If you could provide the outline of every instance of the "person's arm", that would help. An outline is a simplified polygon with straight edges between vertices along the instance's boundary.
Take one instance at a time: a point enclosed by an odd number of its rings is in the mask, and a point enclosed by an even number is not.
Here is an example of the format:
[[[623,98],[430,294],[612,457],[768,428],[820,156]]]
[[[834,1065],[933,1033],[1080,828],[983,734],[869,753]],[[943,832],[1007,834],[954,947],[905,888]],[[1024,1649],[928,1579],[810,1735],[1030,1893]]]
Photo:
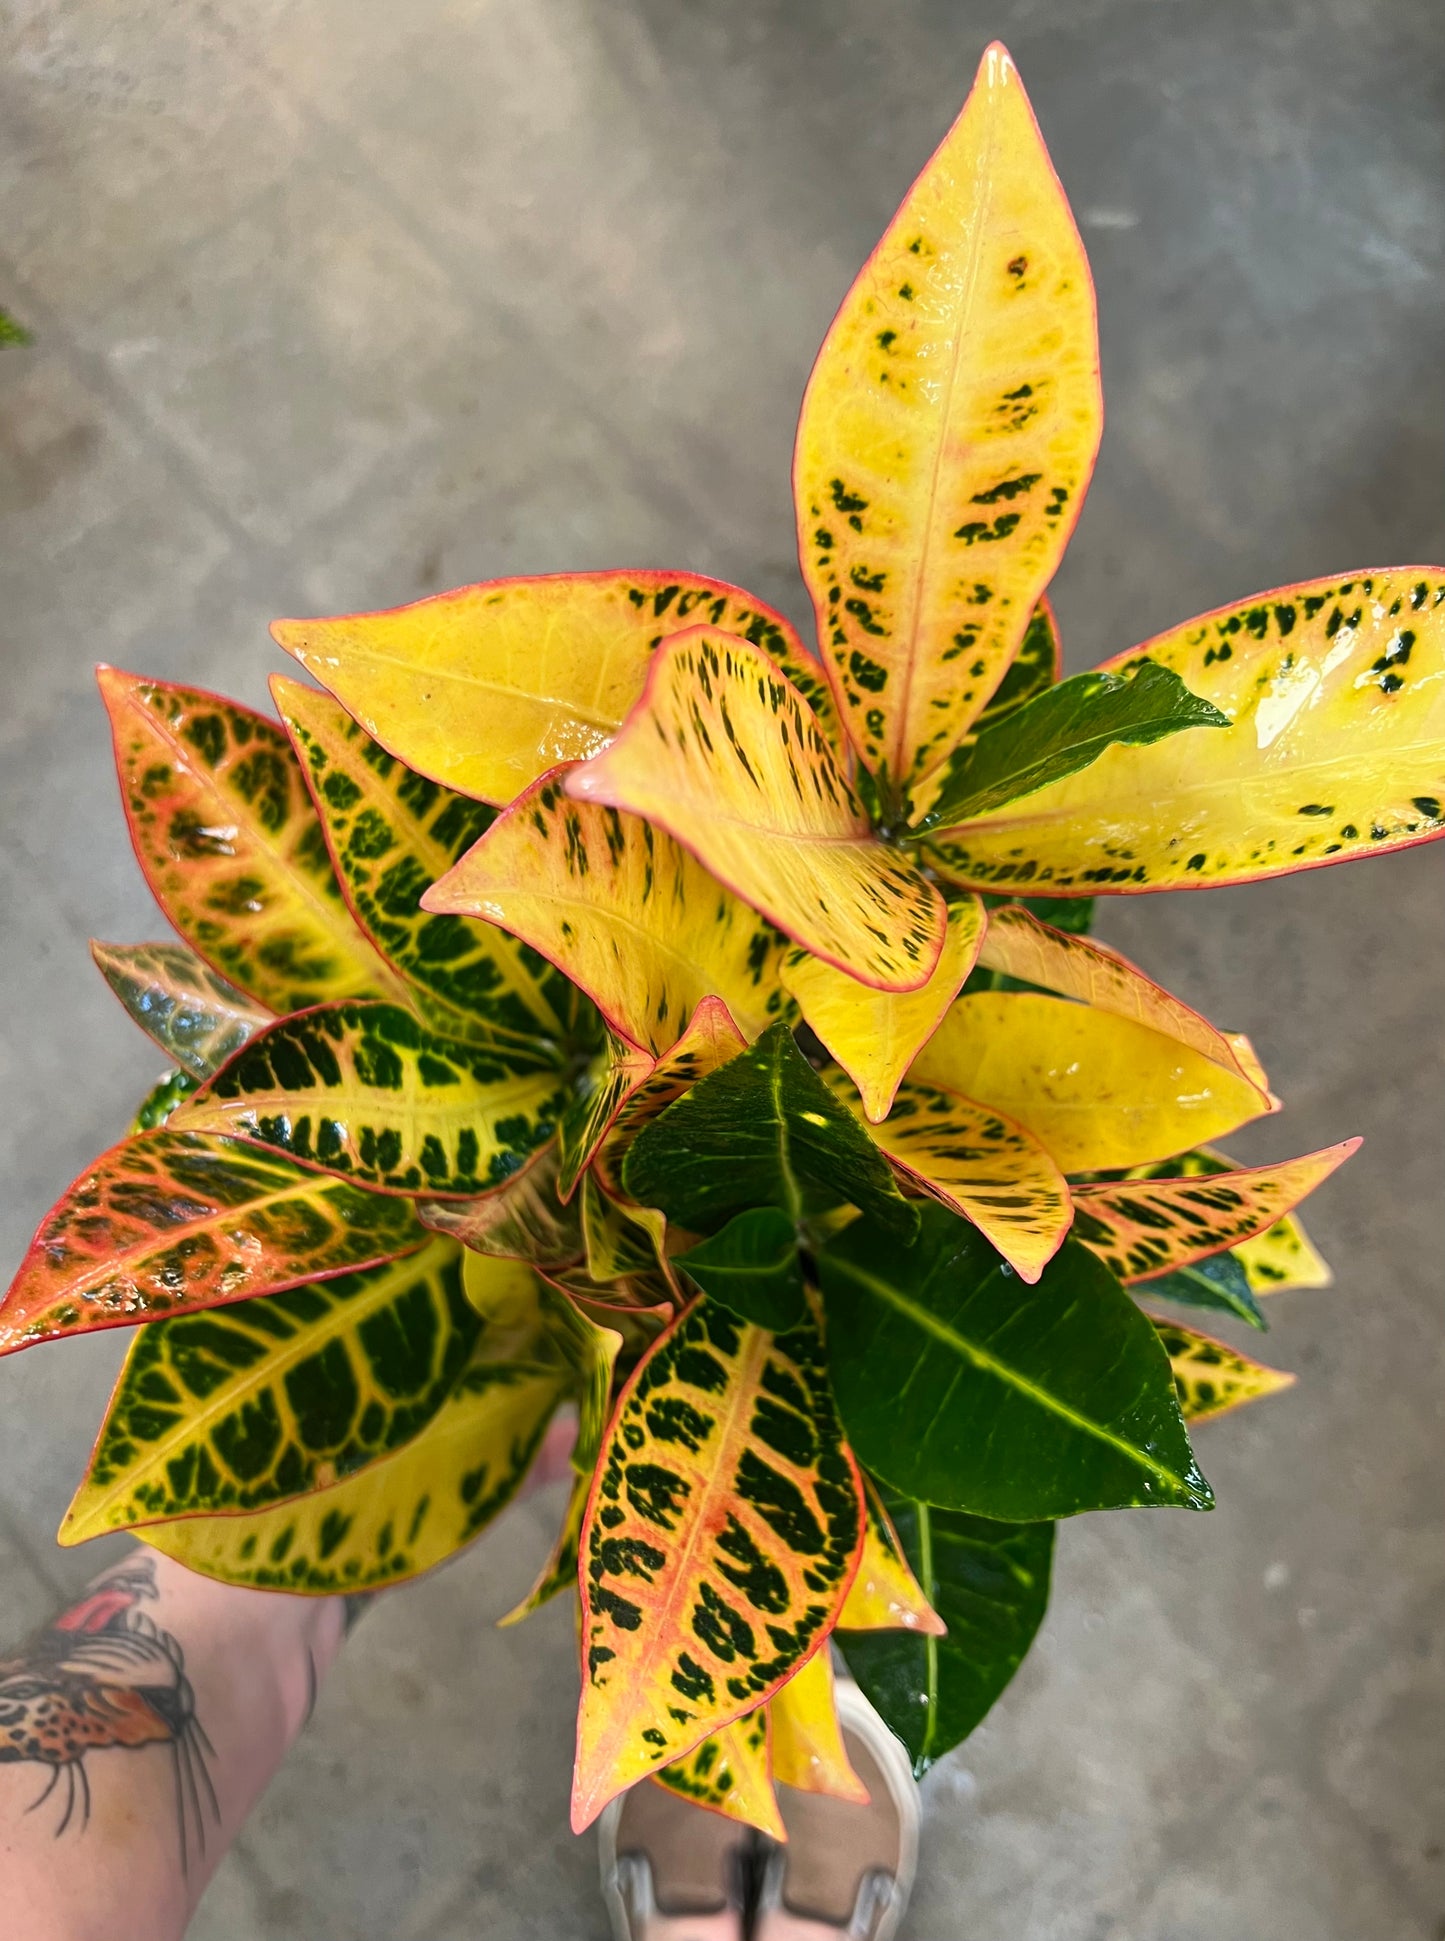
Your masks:
[[[139,1545],[126,1558],[97,1577],[79,1599],[22,1646],[0,1656],[0,1932],[27,1941],[177,1941],[210,1875],[306,1720],[347,1627],[344,1602],[220,1586]]]

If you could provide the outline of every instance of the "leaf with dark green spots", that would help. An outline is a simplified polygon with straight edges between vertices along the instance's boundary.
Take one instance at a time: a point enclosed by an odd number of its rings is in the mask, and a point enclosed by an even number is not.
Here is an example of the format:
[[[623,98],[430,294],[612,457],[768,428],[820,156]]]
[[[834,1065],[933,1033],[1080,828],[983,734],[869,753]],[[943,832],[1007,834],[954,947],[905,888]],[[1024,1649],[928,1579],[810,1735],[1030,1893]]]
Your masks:
[[[500,1032],[528,1037],[565,1035],[571,988],[551,964],[495,926],[450,913],[425,913],[420,898],[482,836],[495,818],[492,809],[414,772],[370,737],[331,696],[292,680],[273,676],[271,691],[301,760],[344,892],[358,922],[386,958],[420,989],[429,1016],[436,1027],[470,1037],[472,1020],[481,1020],[484,1038]]]
[[[712,1299],[749,1322],[780,1333],[801,1323],[807,1309],[795,1225],[780,1208],[762,1206],[739,1213],[715,1235],[678,1258],[678,1263]]]
[[[262,1511],[195,1516],[140,1527],[140,1540],[196,1572],[223,1582],[274,1590],[321,1594],[379,1589],[436,1567],[471,1541],[509,1504],[530,1470],[563,1394],[565,1378],[558,1370],[488,1359],[484,1337],[432,1421],[411,1441],[360,1473],[303,1497]]]
[[[132,945],[110,945],[92,941],[90,947],[94,961],[129,1014],[165,1053],[199,1080],[207,1077],[271,1019],[271,1014],[221,977],[190,947],[177,941]]]
[[[1145,660],[1131,676],[1094,672],[1077,675],[1032,698],[949,759],[936,792],[913,824],[914,836],[943,832],[1087,768],[1114,744],[1145,746],[1190,728],[1230,726],[1228,716],[1190,691],[1175,672]]]
[[[1161,1299],[1180,1305],[1229,1312],[1261,1331],[1267,1330],[1268,1324],[1251,1290],[1243,1268],[1229,1251],[1212,1255],[1169,1273],[1136,1285],[1140,1298]]]
[[[844,1229],[818,1256],[828,1323],[830,1371],[845,1427],[860,1460],[897,1489],[935,1505],[1005,1520],[1036,1521],[1097,1509],[1165,1504],[1208,1509],[1213,1498],[1189,1447],[1168,1369],[1151,1324],[1099,1260],[1068,1240],[1032,1287],[1021,1281],[972,1226],[940,1207],[924,1206],[918,1237],[906,1247],[864,1219]]]
[[[795,1222],[845,1203],[856,1205],[896,1235],[914,1230],[917,1212],[900,1193],[887,1162],[852,1113],[842,1106],[798,1049],[788,1024],[780,1022],[767,1030],[754,1045],[714,1071],[647,1125],[634,1141],[623,1164],[623,1184],[639,1203],[660,1207],[674,1224],[691,1231],[708,1233],[744,1207],[779,1206]]]
[[[1291,1387],[1297,1378],[1291,1373],[1260,1364],[1224,1342],[1161,1317],[1150,1317],[1167,1353],[1185,1421],[1195,1421],[1214,1417]]]
[[[1043,596],[1033,611],[1022,641],[1001,682],[973,724],[972,733],[975,737],[1016,711],[1022,705],[1058,683],[1062,674],[1062,658],[1056,620],[1049,600]]]
[[[451,1235],[475,1252],[496,1257],[526,1261],[533,1266],[551,1268],[565,1266],[582,1259],[584,1248],[578,1203],[563,1204],[558,1197],[558,1144],[555,1139],[498,1189],[482,1197],[463,1200],[417,1201],[416,1213],[423,1226]]]
[[[131,1137],[101,1156],[74,1182],[45,1219],[0,1307],[0,1355],[63,1334],[126,1326],[255,1297],[333,1274],[356,1271],[419,1249],[427,1237],[406,1200],[372,1193],[244,1141],[165,1129]]]
[[[948,1629],[943,1637],[912,1629],[838,1633],[850,1671],[862,1690],[911,1755],[916,1778],[975,1729],[1013,1678],[1039,1629],[1048,1601],[1054,1534],[1052,1522],[1003,1523],[936,1507],[885,1491],[888,1511],[918,1583]]]
[[[257,1510],[332,1485],[401,1448],[431,1422],[465,1367],[484,1325],[462,1290],[460,1246],[439,1236],[404,1260],[214,1310],[154,1322],[137,1333],[109,1406],[89,1467],[59,1534],[62,1544],[177,1516]]]
[[[342,1003],[284,1018],[257,1035],[174,1116],[176,1126],[248,1138],[287,1152],[305,1163],[385,1191],[443,1196],[477,1194],[503,1183],[554,1135],[567,1091],[546,1047],[500,1041],[491,1047],[442,1038],[425,1027],[413,1014],[391,1005]]]
[[[604,1048],[588,1062],[559,1118],[557,1138],[557,1191],[563,1202],[571,1201],[580,1177],[592,1161],[629,1096],[654,1068],[654,1059],[609,1032]]]

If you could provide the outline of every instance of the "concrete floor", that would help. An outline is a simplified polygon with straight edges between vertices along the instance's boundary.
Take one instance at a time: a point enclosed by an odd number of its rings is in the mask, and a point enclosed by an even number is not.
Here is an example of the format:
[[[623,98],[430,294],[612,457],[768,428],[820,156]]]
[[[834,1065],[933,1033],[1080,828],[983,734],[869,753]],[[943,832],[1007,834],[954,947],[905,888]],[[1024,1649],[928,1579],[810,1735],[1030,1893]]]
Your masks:
[[[35,330],[33,349],[0,351],[0,828],[2,1260],[8,1267],[54,1194],[121,1126],[158,1062],[95,977],[83,944],[161,931],[126,848],[90,664],[101,658],[263,699],[269,616],[387,605],[481,576],[608,564],[679,564],[727,575],[798,613],[787,483],[791,424],[811,354],[848,279],[959,101],[992,33],[1012,44],[1090,244],[1098,277],[1111,421],[1098,476],[1056,596],[1075,667],[1192,612],[1295,576],[1445,555],[1445,73],[1434,0],[512,0],[10,0],[0,45],[0,299]],[[1289,1113],[1236,1141],[1244,1158],[1278,1157],[1361,1131],[1367,1146],[1311,1213],[1339,1286],[1276,1300],[1272,1354],[1305,1378],[1290,1397],[1200,1435],[1218,1514],[1091,1519],[1063,1531],[1057,1604],[1025,1673],[983,1731],[928,1782],[926,1866],[908,1931],[913,1941],[1429,1941],[1445,1933],[1445,1720],[1441,1114],[1445,851],[1429,850],[1260,888],[1115,905],[1101,929],[1217,1020],[1254,1036]],[[194,1932],[206,1941],[460,1941],[602,1934],[589,1846],[564,1830],[572,1688],[567,1617],[555,1608],[518,1633],[489,1628],[529,1576],[557,1504],[538,1503],[444,1576],[386,1602],[358,1633],[309,1730],[209,1894]],[[0,1370],[0,1626],[17,1631],[98,1562],[51,1543],[123,1344],[110,1338],[13,1359]]]

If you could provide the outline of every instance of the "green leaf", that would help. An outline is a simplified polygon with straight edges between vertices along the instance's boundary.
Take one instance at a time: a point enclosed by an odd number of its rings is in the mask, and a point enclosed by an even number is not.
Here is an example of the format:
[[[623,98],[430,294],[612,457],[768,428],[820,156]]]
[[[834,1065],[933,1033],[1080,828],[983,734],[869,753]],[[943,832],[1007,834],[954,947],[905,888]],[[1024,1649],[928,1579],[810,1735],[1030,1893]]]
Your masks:
[[[623,1186],[638,1203],[661,1208],[677,1226],[706,1234],[739,1210],[762,1205],[780,1207],[794,1223],[847,1202],[870,1214],[893,1233],[913,1231],[918,1215],[898,1190],[886,1160],[851,1113],[842,1106],[799,1051],[787,1024],[782,1021],[765,1031],[755,1044],[708,1076],[646,1126],[633,1143],[623,1164]]]
[[[1017,902],[1039,920],[1050,924],[1056,929],[1072,935],[1088,935],[1092,929],[1096,908],[1096,899],[1091,897],[1031,898],[1013,898],[984,892],[982,899],[987,909],[993,909],[1009,903]]]
[[[863,1219],[843,1230],[818,1256],[828,1321],[830,1368],[843,1422],[860,1461],[901,1491],[933,1504],[999,1519],[1033,1521],[1097,1509],[1164,1504],[1208,1509],[1214,1500],[1189,1447],[1168,1366],[1152,1326],[1108,1270],[1086,1249],[1068,1240],[1032,1287],[1022,1281],[971,1225],[940,1207],[924,1206],[918,1237],[907,1247]]]
[[[1137,1284],[1137,1291],[1143,1297],[1163,1299],[1180,1305],[1230,1312],[1260,1331],[1267,1331],[1268,1324],[1252,1292],[1244,1268],[1228,1251],[1212,1255],[1171,1272]]]
[[[419,1252],[388,1264],[201,1313],[154,1321],[137,1332],[108,1409],[87,1473],[62,1526],[61,1543],[77,1543],[104,1532],[180,1516],[258,1510],[334,1484],[401,1448],[428,1425],[450,1394],[485,1325],[462,1291],[462,1248],[438,1236]]]
[[[271,1019],[271,1014],[222,978],[188,946],[177,941],[132,945],[109,945],[93,941],[90,946],[93,959],[127,1012],[168,1056],[198,1079],[205,1079]]]
[[[741,1318],[778,1333],[799,1325],[805,1316],[805,1295],[794,1224],[780,1208],[763,1206],[740,1212],[718,1233],[679,1258],[678,1262],[709,1296]]]
[[[177,1069],[166,1073],[160,1078],[143,1099],[130,1126],[132,1135],[164,1127],[175,1112],[198,1088],[199,1081],[188,1072]]]
[[[1022,641],[1002,680],[973,725],[974,737],[994,726],[1025,703],[1056,684],[1061,679],[1061,652],[1056,623],[1049,601],[1043,597],[1032,614]]]
[[[33,342],[32,333],[6,311],[0,308],[0,345],[27,345]]]
[[[1090,766],[1111,744],[1146,745],[1189,728],[1229,726],[1229,717],[1191,692],[1176,673],[1145,660],[1131,678],[1096,672],[1077,675],[1034,697],[951,758],[939,788],[911,830],[915,837],[947,830]]]
[[[839,1642],[856,1682],[912,1756],[916,1778],[970,1735],[1011,1681],[1035,1637],[1047,1607],[1054,1537],[1052,1522],[1004,1523],[942,1509],[885,1490],[885,1502],[911,1568],[930,1604],[947,1625],[947,1635],[938,1638],[915,1629],[839,1633]]]

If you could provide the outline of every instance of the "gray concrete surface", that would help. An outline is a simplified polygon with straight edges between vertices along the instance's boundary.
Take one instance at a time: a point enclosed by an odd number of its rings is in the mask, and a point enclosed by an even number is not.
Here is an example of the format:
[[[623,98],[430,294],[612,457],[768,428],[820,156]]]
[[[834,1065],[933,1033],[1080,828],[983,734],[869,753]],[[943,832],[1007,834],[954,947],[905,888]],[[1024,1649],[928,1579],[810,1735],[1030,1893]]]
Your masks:
[[[491,574],[624,563],[689,565],[733,577],[798,613],[786,471],[796,399],[831,309],[998,32],[1015,50],[1092,249],[1099,285],[1110,431],[1057,603],[1075,667],[1223,598],[1340,567],[1445,557],[1445,65],[1431,0],[407,0],[9,0],[0,48],[0,298],[36,331],[35,348],[0,352],[0,812],[1,1258],[9,1265],[52,1196],[119,1129],[157,1062],[92,973],[83,941],[160,931],[126,847],[89,667],[102,658],[263,698],[270,615],[379,606]],[[928,1783],[926,1863],[911,1941],[1424,1941],[1445,1934],[1445,1762],[1441,1110],[1445,852],[1430,850],[1260,888],[1115,905],[1102,930],[1221,1022],[1253,1034],[1289,1111],[1236,1142],[1246,1158],[1281,1156],[1359,1130],[1368,1144],[1311,1215],[1339,1273],[1334,1292],[1280,1297],[1270,1349],[1304,1378],[1289,1398],[1200,1435],[1219,1513],[1096,1518],[1063,1531],[1057,1604],[1026,1672],[983,1731]],[[589,1849],[563,1826],[572,1692],[567,1618],[555,1609],[519,1633],[491,1629],[539,1555],[555,1503],[538,1503],[446,1576],[387,1602],[359,1633],[308,1731],[203,1906],[203,1941],[457,1941],[602,1934]],[[51,1542],[122,1346],[111,1339],[23,1356],[0,1369],[0,1624],[17,1631],[96,1562]]]

